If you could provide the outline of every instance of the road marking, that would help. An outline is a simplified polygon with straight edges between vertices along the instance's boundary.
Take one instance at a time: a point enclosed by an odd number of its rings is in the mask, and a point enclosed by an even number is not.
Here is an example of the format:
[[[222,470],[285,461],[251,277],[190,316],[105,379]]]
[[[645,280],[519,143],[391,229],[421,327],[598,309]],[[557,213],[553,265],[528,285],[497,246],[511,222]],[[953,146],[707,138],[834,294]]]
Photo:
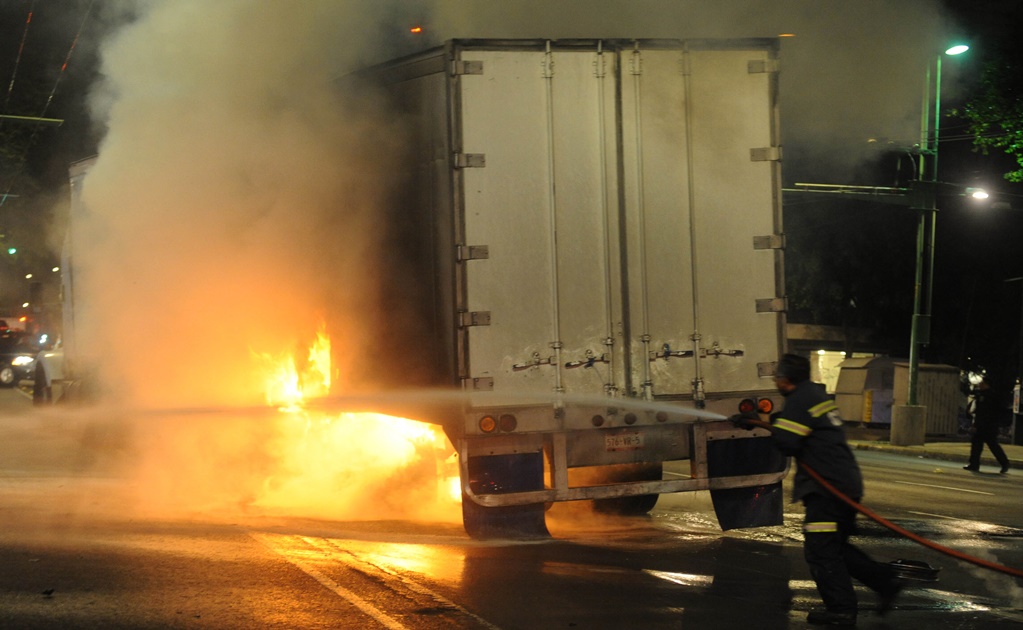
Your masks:
[[[927,516],[946,519],[951,520],[964,520],[958,518],[944,515],[928,513],[924,512],[913,511],[907,510],[907,512],[911,514]]]
[[[345,588],[303,561],[285,554],[283,550],[277,548],[267,535],[249,532],[251,536],[271,550],[315,579],[334,593],[347,600],[363,612],[385,627],[394,630],[407,630],[406,626],[381,611],[371,604],[354,593]]]
[[[987,492],[973,490],[955,487],[910,482],[897,480],[892,483],[918,486],[957,491],[991,496],[995,496],[995,494]]]
[[[341,547],[335,539],[315,539],[307,537],[302,537],[303,540],[337,560],[365,573],[376,572],[382,572],[398,580],[412,591],[430,598],[445,607],[449,608],[469,617],[488,630],[501,630],[498,626],[492,624],[481,617],[439,594],[421,585],[417,582],[406,576],[386,567],[362,561],[351,552]]]

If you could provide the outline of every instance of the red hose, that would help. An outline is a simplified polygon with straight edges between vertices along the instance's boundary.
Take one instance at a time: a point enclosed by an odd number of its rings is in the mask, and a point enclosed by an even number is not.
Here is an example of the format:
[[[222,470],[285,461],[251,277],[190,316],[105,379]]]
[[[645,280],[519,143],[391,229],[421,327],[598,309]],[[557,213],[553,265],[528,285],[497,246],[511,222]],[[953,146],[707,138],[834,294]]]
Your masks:
[[[892,523],[844,495],[810,467],[800,462],[798,465],[826,489],[838,498],[869,518],[895,532],[931,549],[970,563],[1019,578],[1023,578],[1023,571],[974,557],[937,544]]]

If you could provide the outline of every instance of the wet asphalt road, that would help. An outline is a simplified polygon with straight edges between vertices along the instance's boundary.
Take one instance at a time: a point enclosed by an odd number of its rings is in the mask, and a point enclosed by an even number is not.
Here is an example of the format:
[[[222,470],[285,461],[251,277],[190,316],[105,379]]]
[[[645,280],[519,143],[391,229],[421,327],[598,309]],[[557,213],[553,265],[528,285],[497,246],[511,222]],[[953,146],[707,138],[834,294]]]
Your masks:
[[[100,426],[65,423],[60,413],[34,414],[28,400],[13,390],[1,390],[0,407],[0,627],[5,628],[579,628],[806,628],[805,614],[818,600],[802,559],[799,506],[788,506],[785,526],[724,534],[717,530],[708,498],[701,493],[664,496],[649,518],[597,520],[580,505],[556,505],[548,515],[552,541],[481,543],[469,540],[457,522],[359,521],[317,520],[240,510],[183,511],[177,514],[143,514],[129,508],[132,482],[104,464],[89,445],[118,441]],[[945,546],[1019,568],[1023,565],[1023,477],[970,476],[956,465],[883,454],[857,452],[867,478],[869,507],[900,524]],[[941,569],[938,583],[911,583],[888,616],[879,617],[873,593],[862,592],[859,628],[1010,628],[1023,624],[1023,582],[958,561],[899,538],[878,525],[864,521],[858,544],[877,559],[916,558]]]

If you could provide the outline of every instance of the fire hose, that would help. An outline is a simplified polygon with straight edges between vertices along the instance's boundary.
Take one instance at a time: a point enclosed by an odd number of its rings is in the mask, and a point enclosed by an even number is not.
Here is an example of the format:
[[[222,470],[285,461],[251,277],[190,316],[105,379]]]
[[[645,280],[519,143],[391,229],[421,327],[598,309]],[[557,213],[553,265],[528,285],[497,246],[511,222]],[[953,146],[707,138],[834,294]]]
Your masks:
[[[859,503],[846,496],[806,464],[800,463],[800,467],[832,494],[859,512],[885,527],[919,544],[957,559],[1019,578],[1023,578],[1023,571],[972,556],[935,543],[890,522]]]

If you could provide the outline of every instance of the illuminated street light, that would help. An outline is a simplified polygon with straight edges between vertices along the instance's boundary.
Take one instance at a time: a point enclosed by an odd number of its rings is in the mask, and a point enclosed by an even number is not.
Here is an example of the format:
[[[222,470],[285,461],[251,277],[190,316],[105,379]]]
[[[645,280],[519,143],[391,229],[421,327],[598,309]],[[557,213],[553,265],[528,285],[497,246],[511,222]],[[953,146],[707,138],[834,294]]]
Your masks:
[[[930,327],[932,309],[937,206],[939,130],[940,132],[942,54],[935,57],[933,92],[933,132],[931,126],[931,69],[929,64],[925,74],[921,128],[920,156],[918,178],[922,194],[919,205],[913,205],[919,212],[917,236],[914,300],[909,357],[907,404],[893,408],[892,427],[892,443],[899,441],[901,445],[922,444],[926,431],[926,408],[918,403],[918,377],[921,347],[930,342]],[[946,49],[945,54],[957,55],[965,52],[970,48],[962,43]],[[924,285],[924,264],[925,252],[927,257],[927,277]]]
[[[987,199],[991,196],[985,189],[981,188],[966,188],[965,194],[970,197],[977,200],[983,200]]]

